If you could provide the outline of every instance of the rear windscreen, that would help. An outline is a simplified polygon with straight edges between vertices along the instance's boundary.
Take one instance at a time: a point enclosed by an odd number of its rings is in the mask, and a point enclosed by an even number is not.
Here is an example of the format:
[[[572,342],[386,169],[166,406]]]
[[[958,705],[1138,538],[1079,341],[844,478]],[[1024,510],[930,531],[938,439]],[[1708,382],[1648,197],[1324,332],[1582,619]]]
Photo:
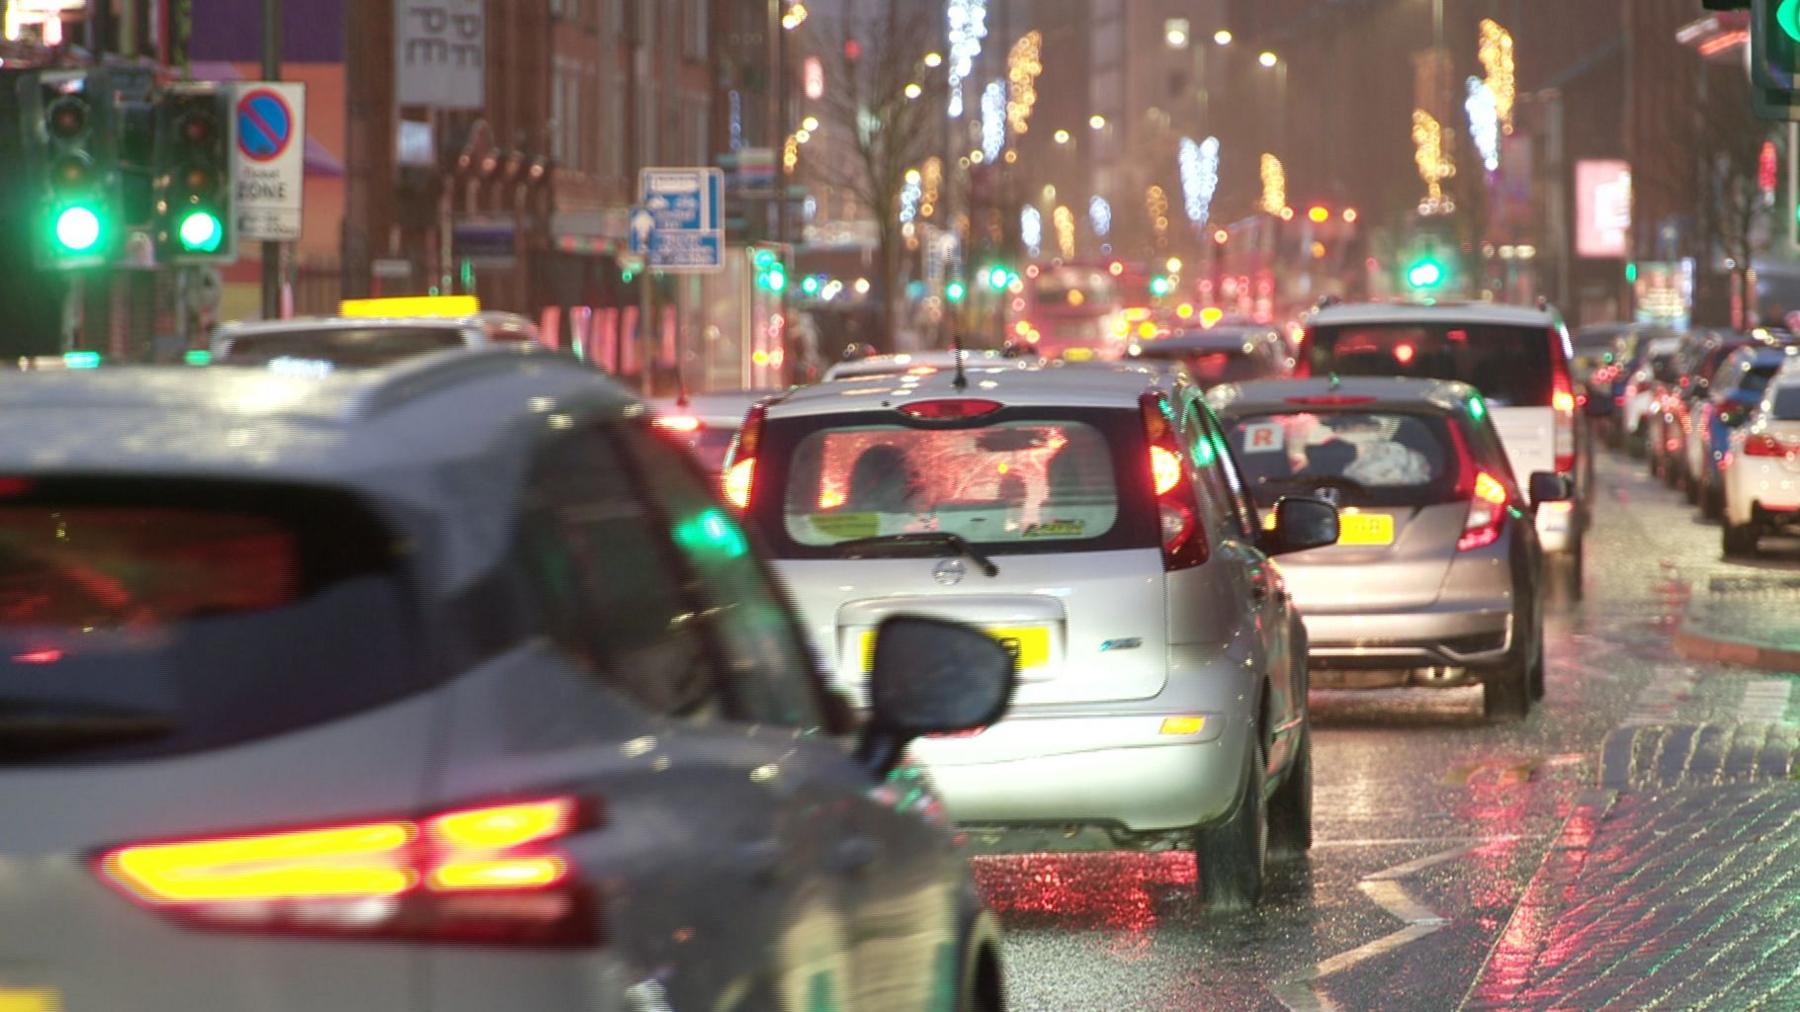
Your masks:
[[[1423,414],[1350,411],[1324,412],[1299,411],[1292,413],[1242,416],[1229,421],[1230,438],[1256,506],[1269,509],[1280,496],[1310,496],[1331,488],[1342,506],[1415,506],[1457,501],[1461,465],[1454,440],[1441,416]]]
[[[1786,386],[1776,389],[1773,399],[1773,417],[1778,420],[1787,421],[1800,420],[1800,386]]]
[[[1305,346],[1312,375],[1397,376],[1449,379],[1465,382],[1479,389],[1493,406],[1549,406],[1552,401],[1555,368],[1550,331],[1542,327],[1493,325],[1422,324],[1385,323],[1315,327],[1309,334]]]
[[[414,356],[464,346],[464,336],[459,329],[448,327],[372,327],[368,328],[331,328],[238,336],[231,339],[228,353],[218,362],[235,365],[268,365],[284,359],[324,363],[341,368],[371,368]]]
[[[1272,376],[1274,372],[1268,360],[1240,349],[1210,351],[1167,349],[1160,349],[1151,345],[1143,348],[1138,357],[1150,360],[1181,361],[1195,381],[1205,387],[1222,383],[1248,381]]]
[[[1737,388],[1743,392],[1752,393],[1761,393],[1766,389],[1777,370],[1777,365],[1753,367],[1742,374],[1737,383]]]
[[[418,687],[403,584],[392,568],[393,540],[351,501],[310,490],[241,487],[231,483],[7,479],[0,482],[0,765],[149,757],[202,750],[296,729],[386,702]]]
[[[1037,413],[1018,408],[975,423],[953,426],[877,421],[869,414],[820,419],[795,419],[773,430],[762,459],[778,458],[783,466],[766,477],[779,483],[778,495],[757,495],[761,504],[779,503],[779,518],[765,517],[765,528],[780,531],[777,541],[812,557],[829,557],[831,547],[853,540],[904,534],[953,533],[991,551],[1083,550],[1155,544],[1135,508],[1146,469],[1130,470],[1126,453],[1144,454],[1141,417],[1134,411]]]

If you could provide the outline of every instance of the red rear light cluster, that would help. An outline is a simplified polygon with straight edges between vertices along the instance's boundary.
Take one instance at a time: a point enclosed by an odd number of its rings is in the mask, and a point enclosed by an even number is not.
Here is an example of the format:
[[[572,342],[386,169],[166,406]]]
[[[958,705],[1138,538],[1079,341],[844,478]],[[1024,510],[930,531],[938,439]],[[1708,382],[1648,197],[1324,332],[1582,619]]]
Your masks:
[[[1565,475],[1573,473],[1575,466],[1575,411],[1578,403],[1573,390],[1568,360],[1564,353],[1564,338],[1560,329],[1553,327],[1548,333],[1553,374],[1552,404],[1554,415],[1554,438],[1555,470]]]
[[[1790,445],[1768,433],[1759,433],[1748,436],[1744,441],[1743,450],[1744,456],[1757,457],[1787,457],[1800,451],[1800,445]]]
[[[1476,475],[1464,531],[1457,543],[1458,551],[1468,551],[1488,546],[1497,541],[1502,533],[1508,510],[1509,496],[1504,484],[1484,470]]]
[[[1204,531],[1200,528],[1200,510],[1193,484],[1189,479],[1179,436],[1170,416],[1166,401],[1160,394],[1148,393],[1139,398],[1149,449],[1148,469],[1151,488],[1156,500],[1166,572],[1199,566],[1208,560],[1209,550]]]
[[[418,820],[386,820],[125,846],[108,851],[96,864],[105,882],[141,905],[195,927],[222,930],[315,934],[488,944],[585,945],[598,940],[591,902],[557,843],[582,827],[580,805],[571,797],[454,810]]]
[[[702,428],[702,424],[698,418],[686,415],[668,415],[655,418],[653,424],[659,428],[676,433],[693,433]]]
[[[979,417],[995,412],[1002,407],[1001,403],[993,400],[970,398],[955,398],[915,401],[901,405],[898,409],[903,414],[923,420],[940,421],[960,420]]]
[[[739,510],[748,510],[751,503],[759,444],[766,413],[766,405],[759,403],[750,408],[726,459],[721,480],[723,496],[728,503]]]

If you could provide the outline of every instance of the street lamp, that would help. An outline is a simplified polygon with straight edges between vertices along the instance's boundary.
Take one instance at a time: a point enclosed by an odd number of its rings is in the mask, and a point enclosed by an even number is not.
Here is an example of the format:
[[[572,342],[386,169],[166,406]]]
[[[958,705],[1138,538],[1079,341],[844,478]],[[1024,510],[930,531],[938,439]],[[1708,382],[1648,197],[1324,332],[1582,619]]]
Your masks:
[[[1090,116],[1089,121],[1090,128],[1097,131],[1105,128],[1107,124],[1106,118],[1102,115],[1097,113]]]
[[[1068,130],[1064,129],[1057,129],[1053,135],[1053,141],[1058,145],[1065,145],[1071,142],[1072,136]]]
[[[1188,47],[1190,40],[1190,28],[1188,20],[1184,18],[1172,18],[1165,21],[1165,40],[1168,47],[1175,50],[1184,50]]]
[[[1216,44],[1220,46],[1228,46],[1234,39],[1233,33],[1228,29],[1221,29],[1215,32],[1213,38]]]
[[[1258,55],[1258,62],[1262,67],[1271,69],[1277,66],[1279,62],[1279,57],[1274,52],[1265,50]]]
[[[922,94],[922,86],[916,82],[911,82],[906,85],[904,89],[905,97],[910,100],[919,98]]]
[[[923,60],[925,66],[934,69],[940,66],[943,62],[943,58],[941,54],[934,51],[926,54]]]

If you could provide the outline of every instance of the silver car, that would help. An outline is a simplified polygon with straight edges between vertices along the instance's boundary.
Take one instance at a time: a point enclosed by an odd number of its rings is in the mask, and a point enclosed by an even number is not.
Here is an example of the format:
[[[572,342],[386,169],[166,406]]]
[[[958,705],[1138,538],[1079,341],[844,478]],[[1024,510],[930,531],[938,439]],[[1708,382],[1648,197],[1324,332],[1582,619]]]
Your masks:
[[[689,459],[650,427],[643,407],[597,373],[553,352],[455,351],[315,381],[254,370],[121,369],[24,375],[0,390],[0,827],[0,1010],[562,1012],[570,1010],[1001,1007],[997,934],[920,774],[896,763],[910,736],[990,724],[1003,712],[1012,663],[984,634],[927,620],[891,617],[875,640],[873,714],[857,739],[817,673],[801,628],[762,560]]]
[[[400,317],[388,318],[328,317],[238,321],[220,326],[212,338],[210,356],[214,365],[248,365],[300,373],[372,367],[447,349],[539,344],[539,329],[525,317],[505,312],[485,311],[464,317]]]
[[[1551,471],[1531,475],[1529,501],[1516,482],[1486,401],[1472,388],[1460,383],[1422,379],[1336,378],[1268,381],[1218,387],[1208,397],[1225,422],[1258,508],[1269,511],[1283,495],[1313,495],[1341,506],[1339,543],[1284,559],[1281,565],[1309,631],[1314,684],[1347,687],[1482,684],[1489,717],[1521,718],[1544,692],[1541,551],[1531,515],[1539,503],[1567,498],[1566,480]]]
[[[725,491],[761,528],[841,691],[865,702],[873,633],[888,616],[906,611],[955,618],[984,628],[1016,657],[1022,682],[1008,718],[975,734],[921,740],[914,746],[958,823],[986,827],[1096,826],[1125,847],[1173,845],[1198,851],[1203,898],[1226,908],[1256,902],[1267,846],[1298,853],[1311,841],[1304,631],[1269,555],[1335,541],[1336,512],[1320,502],[1290,501],[1275,531],[1260,532],[1219,430],[1197,391],[1138,368],[1003,365],[821,384],[797,390],[752,412],[726,470]]]

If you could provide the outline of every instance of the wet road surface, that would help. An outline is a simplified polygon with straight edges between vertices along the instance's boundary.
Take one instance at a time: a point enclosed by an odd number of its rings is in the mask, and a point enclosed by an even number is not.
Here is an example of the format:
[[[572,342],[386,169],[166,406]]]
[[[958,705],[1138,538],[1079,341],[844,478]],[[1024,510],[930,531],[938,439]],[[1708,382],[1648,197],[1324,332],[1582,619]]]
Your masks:
[[[1192,899],[1194,861],[1179,854],[1079,854],[976,857],[976,878],[1005,923],[1011,1006],[1024,1010],[1201,1009],[1452,1009],[1467,1001],[1558,833],[1599,781],[1601,752],[1610,732],[1665,719],[1729,720],[1769,715],[1766,673],[1681,660],[1670,642],[1692,588],[1718,575],[1800,571],[1800,544],[1772,544],[1771,557],[1749,565],[1720,562],[1718,530],[1626,458],[1607,455],[1597,463],[1597,522],[1590,533],[1586,598],[1549,607],[1547,698],[1526,722],[1490,727],[1481,718],[1480,688],[1313,694],[1316,846],[1306,860],[1274,866],[1262,908],[1249,913],[1208,915]]]

